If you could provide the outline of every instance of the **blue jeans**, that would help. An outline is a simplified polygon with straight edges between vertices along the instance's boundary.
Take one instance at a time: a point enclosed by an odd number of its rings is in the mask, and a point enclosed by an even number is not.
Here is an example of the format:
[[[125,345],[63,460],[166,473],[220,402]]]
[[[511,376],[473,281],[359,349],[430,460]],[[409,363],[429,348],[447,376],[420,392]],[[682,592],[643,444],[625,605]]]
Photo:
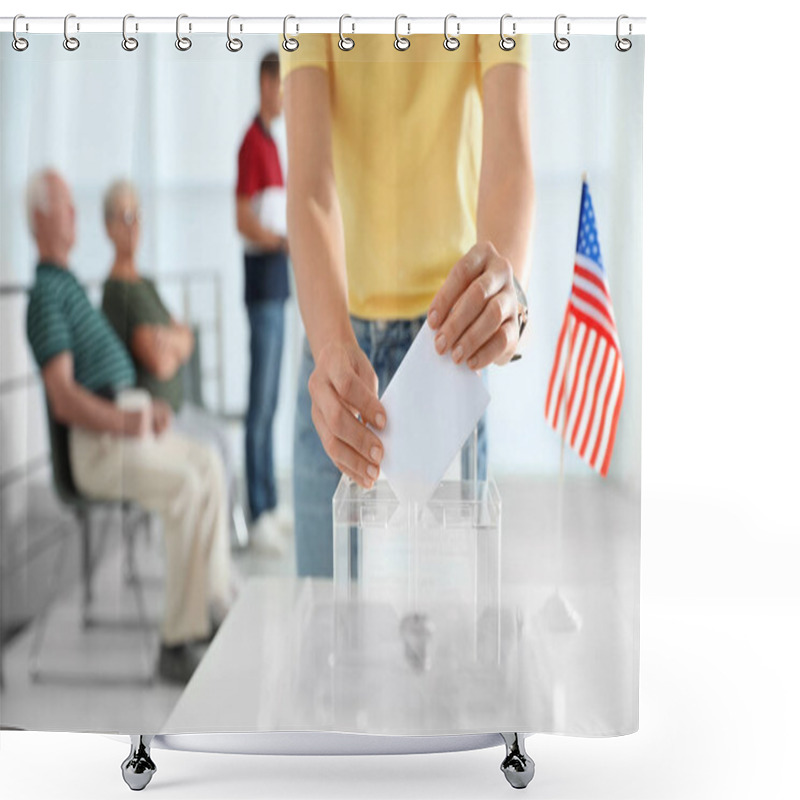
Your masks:
[[[255,520],[261,513],[276,508],[277,498],[273,457],[273,420],[277,403],[284,334],[284,300],[269,300],[247,305],[251,331],[250,347],[251,363],[249,387],[249,402],[246,419],[246,435],[245,448],[248,497],[251,519]]]
[[[331,577],[333,573],[332,518],[332,499],[341,476],[340,472],[325,452],[311,418],[311,400],[308,389],[308,382],[315,365],[307,340],[304,340],[299,376],[297,405],[295,418],[293,472],[295,539],[298,576],[314,576]],[[385,321],[370,321],[352,317],[351,322],[359,345],[371,362],[379,380],[379,396],[383,393],[425,320],[425,317],[409,320]],[[477,456],[479,477],[486,478],[486,440],[485,417],[478,424],[478,441]],[[462,459],[462,471],[469,467],[465,455]]]

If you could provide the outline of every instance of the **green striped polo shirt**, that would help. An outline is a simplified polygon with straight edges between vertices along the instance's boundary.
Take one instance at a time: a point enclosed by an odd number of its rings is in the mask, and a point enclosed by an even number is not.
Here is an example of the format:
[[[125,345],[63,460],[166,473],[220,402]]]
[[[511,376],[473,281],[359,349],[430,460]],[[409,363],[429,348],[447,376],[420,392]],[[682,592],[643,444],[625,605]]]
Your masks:
[[[94,393],[112,391],[135,385],[135,369],[125,347],[101,312],[92,306],[84,289],[69,270],[50,263],[41,263],[37,265],[35,282],[30,292],[27,314],[27,335],[37,364],[42,369],[50,359],[63,352],[70,351],[73,357],[75,381]]]

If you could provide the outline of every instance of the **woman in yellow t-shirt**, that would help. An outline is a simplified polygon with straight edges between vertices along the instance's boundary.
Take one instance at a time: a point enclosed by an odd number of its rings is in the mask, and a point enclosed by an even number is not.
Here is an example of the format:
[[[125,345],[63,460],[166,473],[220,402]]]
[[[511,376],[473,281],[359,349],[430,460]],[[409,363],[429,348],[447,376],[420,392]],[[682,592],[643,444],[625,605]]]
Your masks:
[[[387,421],[379,397],[426,318],[436,333],[437,351],[476,370],[509,361],[518,347],[521,287],[526,285],[533,199],[528,108],[529,41],[520,36],[513,51],[500,49],[497,36],[463,36],[457,51],[443,49],[441,36],[416,35],[408,51],[395,50],[393,36],[361,35],[350,52],[339,49],[337,36],[306,34],[295,52],[281,54],[288,142],[288,229],[299,302],[307,336],[300,373],[294,447],[295,532],[299,575],[332,574],[331,499],[342,471],[367,488],[376,481],[382,456],[381,442],[364,423],[381,430]]]

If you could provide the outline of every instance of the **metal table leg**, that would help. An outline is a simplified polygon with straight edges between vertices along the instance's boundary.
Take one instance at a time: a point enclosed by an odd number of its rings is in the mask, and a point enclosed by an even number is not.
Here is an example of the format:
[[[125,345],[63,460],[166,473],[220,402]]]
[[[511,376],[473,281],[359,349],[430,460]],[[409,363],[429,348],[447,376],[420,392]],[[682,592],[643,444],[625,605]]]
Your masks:
[[[134,791],[139,791],[145,788],[149,783],[157,768],[150,755],[150,745],[153,735],[138,735],[130,734],[131,748],[129,755],[121,764],[122,776],[127,785]]]
[[[525,750],[524,735],[519,733],[501,733],[506,745],[506,757],[501,764],[501,769],[510,785],[515,788],[522,789],[526,787],[534,777],[535,769],[534,761],[529,757]]]

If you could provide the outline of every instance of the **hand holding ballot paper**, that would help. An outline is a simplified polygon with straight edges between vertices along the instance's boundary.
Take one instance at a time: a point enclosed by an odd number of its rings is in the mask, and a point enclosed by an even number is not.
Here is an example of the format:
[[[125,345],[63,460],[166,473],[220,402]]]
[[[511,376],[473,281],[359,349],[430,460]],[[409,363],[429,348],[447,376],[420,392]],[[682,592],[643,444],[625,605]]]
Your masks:
[[[487,393],[475,371],[493,363],[504,364],[512,358],[520,341],[519,298],[511,263],[488,241],[475,245],[456,262],[431,303],[426,322],[413,345],[417,350],[408,366],[404,360],[384,397],[389,399],[391,410],[378,401],[378,380],[372,365],[358,343],[344,344],[334,339],[322,342],[308,386],[312,403],[312,420],[326,452],[338,469],[369,489],[383,468],[397,493],[415,495],[425,487],[433,488],[489,402]],[[412,477],[410,459],[416,451],[418,460],[425,460],[428,465]],[[441,440],[442,447],[435,460],[424,454]],[[387,443],[395,453],[386,464]],[[447,463],[438,464],[444,453],[450,453]],[[474,415],[472,401],[479,407],[482,398],[486,400]],[[462,437],[454,446],[457,432]],[[471,423],[462,431],[466,419]],[[415,491],[411,485],[420,482]]]
[[[480,376],[464,364],[459,364],[437,353],[434,342],[434,333],[426,322],[417,336],[381,399],[387,416],[386,428],[379,433],[385,453],[380,470],[388,480],[398,500],[424,503],[432,494],[450,464],[488,406],[490,396]]]

